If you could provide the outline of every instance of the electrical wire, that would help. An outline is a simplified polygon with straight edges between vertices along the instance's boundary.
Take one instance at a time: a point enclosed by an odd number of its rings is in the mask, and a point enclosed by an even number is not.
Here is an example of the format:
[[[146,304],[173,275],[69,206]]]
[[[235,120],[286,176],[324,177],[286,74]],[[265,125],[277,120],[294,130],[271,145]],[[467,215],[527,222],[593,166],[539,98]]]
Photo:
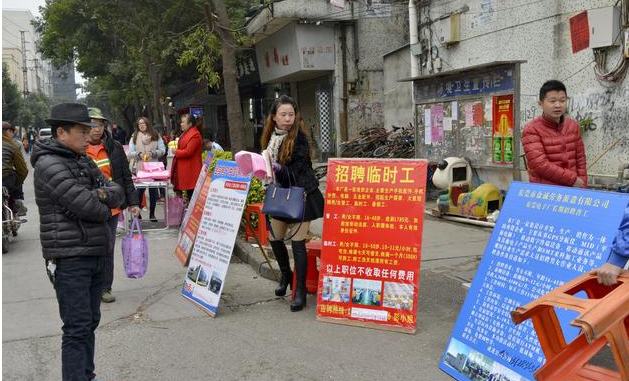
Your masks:
[[[622,50],[623,48],[621,43],[621,49],[619,59],[612,69],[607,71],[607,50],[601,49],[594,49],[594,60],[596,64],[594,68],[595,75],[600,82],[604,81],[613,86],[621,82],[624,78],[626,74],[628,66],[627,65],[627,60],[624,56]],[[623,32],[621,28],[614,41],[622,40],[621,36]],[[619,23],[622,24],[622,18]]]

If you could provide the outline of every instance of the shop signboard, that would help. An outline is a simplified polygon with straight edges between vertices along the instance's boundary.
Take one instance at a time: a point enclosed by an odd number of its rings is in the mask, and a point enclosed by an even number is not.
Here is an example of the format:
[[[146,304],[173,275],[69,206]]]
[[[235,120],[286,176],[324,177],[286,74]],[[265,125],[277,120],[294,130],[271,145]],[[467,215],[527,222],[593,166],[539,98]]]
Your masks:
[[[513,109],[513,94],[506,95],[494,96],[492,100],[493,126],[492,136],[493,138],[493,150],[492,159],[494,163],[503,164],[509,164],[513,163]]]
[[[212,175],[208,173],[213,157],[212,153],[208,152],[206,159],[203,164],[189,204],[181,224],[178,239],[178,243],[175,249],[175,254],[181,263],[185,264],[193,246],[199,226],[211,182]]]
[[[201,106],[190,106],[189,109],[189,113],[198,119],[203,117],[203,107]]]
[[[414,333],[416,329],[417,306],[427,165],[426,160],[330,159],[328,163],[328,171],[322,248],[317,301],[317,319],[321,321]]]
[[[503,207],[456,323],[440,365],[441,369],[459,381],[486,379],[509,379],[515,381],[534,380],[534,373],[544,364],[545,358],[530,320],[515,327],[509,312],[523,306],[570,280],[603,264],[607,259],[610,246],[616,233],[629,199],[629,195],[625,194],[537,184],[514,182],[509,190]],[[566,310],[556,310],[567,340],[573,340],[578,334],[578,330],[568,324],[577,317],[576,313]]]
[[[471,72],[455,73],[450,75],[438,76],[431,78],[419,79],[414,81],[414,102],[417,104],[453,99],[464,96],[477,96],[495,93],[513,92],[514,88],[514,71],[512,65],[493,67]]]
[[[182,290],[182,295],[206,311],[213,317],[215,316],[225,280],[250,185],[251,177],[241,174],[235,162],[219,160],[216,165],[211,181],[196,239]]]

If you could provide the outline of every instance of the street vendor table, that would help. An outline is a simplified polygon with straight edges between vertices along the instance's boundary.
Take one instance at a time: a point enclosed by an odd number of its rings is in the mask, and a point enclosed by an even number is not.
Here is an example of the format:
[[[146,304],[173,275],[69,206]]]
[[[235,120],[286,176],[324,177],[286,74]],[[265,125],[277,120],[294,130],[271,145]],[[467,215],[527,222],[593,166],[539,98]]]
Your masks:
[[[133,182],[136,189],[147,189],[145,190],[154,189],[165,189],[164,206],[164,216],[163,220],[164,224],[164,227],[152,228],[147,229],[143,227],[142,230],[146,232],[147,231],[161,231],[166,230],[170,227],[167,225],[168,213],[168,202],[169,198],[168,195],[169,181],[141,181],[137,180]],[[133,217],[129,214],[131,219]],[[149,195],[146,196],[149,197]]]

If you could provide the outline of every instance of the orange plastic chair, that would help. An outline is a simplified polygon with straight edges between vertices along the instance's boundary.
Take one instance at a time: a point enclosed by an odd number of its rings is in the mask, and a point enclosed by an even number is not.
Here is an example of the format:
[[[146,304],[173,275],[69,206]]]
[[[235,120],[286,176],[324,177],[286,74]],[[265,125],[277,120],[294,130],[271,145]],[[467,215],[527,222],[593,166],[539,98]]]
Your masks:
[[[629,381],[629,274],[621,275],[617,284],[613,286],[605,286],[598,284],[595,274],[584,274],[523,307],[518,307],[512,314],[512,318],[516,325],[531,318],[547,362],[535,373],[536,381]],[[582,330],[579,336],[570,343],[567,343],[554,309],[556,307],[577,311],[581,314],[570,323]],[[609,343],[618,371],[611,370],[587,363]],[[588,298],[581,298],[575,295],[583,291]]]
[[[249,242],[249,238],[254,238],[254,234],[251,227],[250,223],[252,214],[257,214],[258,218],[257,228],[255,230],[261,245],[266,246],[269,242],[267,225],[266,216],[262,212],[264,204],[262,203],[254,203],[256,204],[251,204],[246,207],[245,214],[246,225],[245,228],[245,241]]]

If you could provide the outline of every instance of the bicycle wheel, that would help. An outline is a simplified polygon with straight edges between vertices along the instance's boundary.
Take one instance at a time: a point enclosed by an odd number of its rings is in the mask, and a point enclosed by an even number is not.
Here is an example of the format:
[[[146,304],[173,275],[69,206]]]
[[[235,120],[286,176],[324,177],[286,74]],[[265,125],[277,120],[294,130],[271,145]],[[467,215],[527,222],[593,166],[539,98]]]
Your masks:
[[[390,152],[390,147],[387,145],[383,145],[379,147],[375,149],[374,149],[372,153],[374,157],[382,157],[387,156]]]

